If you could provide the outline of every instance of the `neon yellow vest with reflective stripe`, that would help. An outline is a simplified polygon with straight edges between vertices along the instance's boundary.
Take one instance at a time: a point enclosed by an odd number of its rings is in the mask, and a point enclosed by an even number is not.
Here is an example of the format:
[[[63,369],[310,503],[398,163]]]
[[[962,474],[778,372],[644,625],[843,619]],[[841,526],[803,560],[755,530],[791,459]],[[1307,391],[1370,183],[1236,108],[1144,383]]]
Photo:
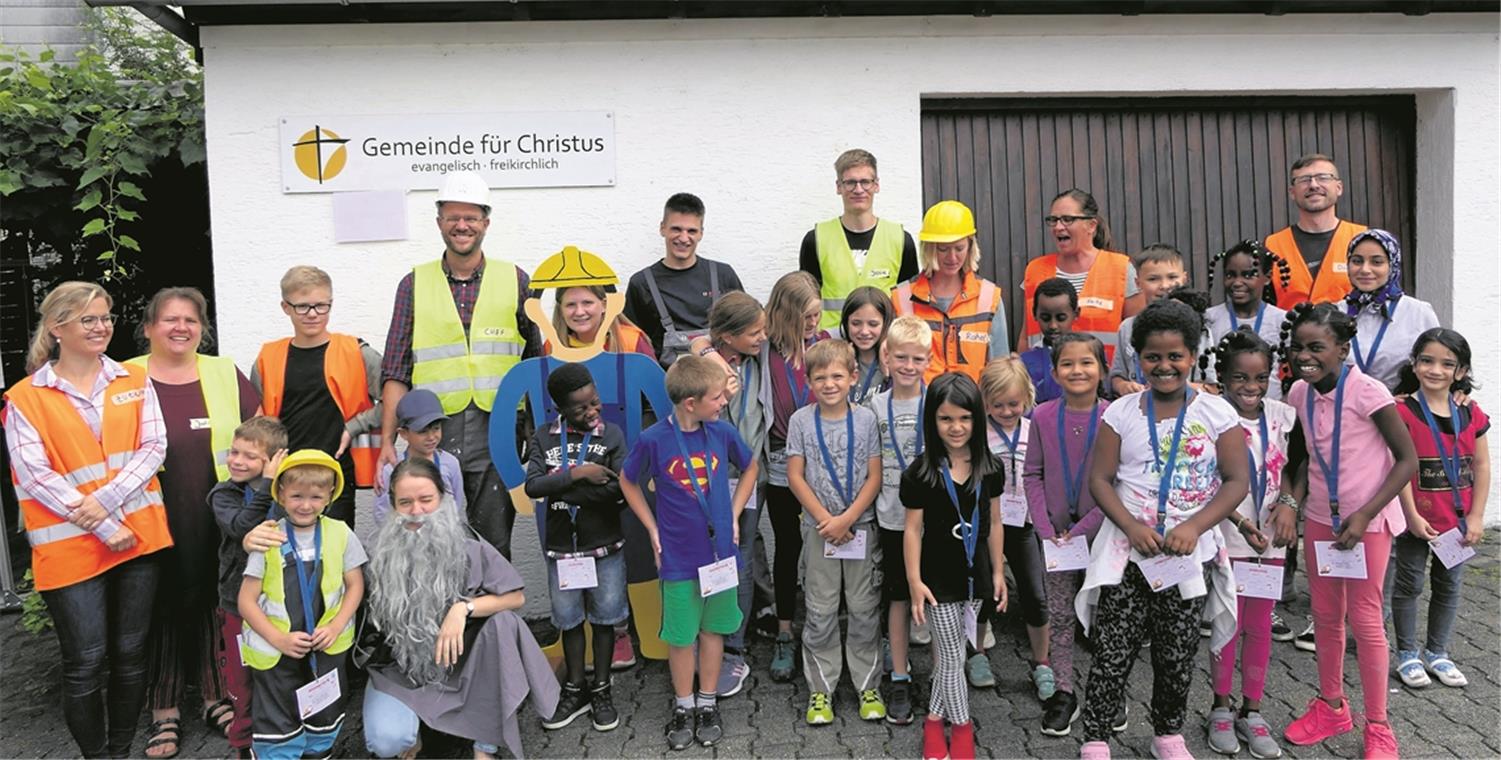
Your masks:
[[[318,626],[326,625],[338,614],[345,591],[343,560],[351,531],[343,522],[320,516],[322,528],[322,542],[320,591],[323,598],[324,610],[318,621]],[[286,606],[285,577],[281,547],[275,547],[265,552],[266,559],[259,605],[275,629],[284,632],[291,631],[291,621]],[[272,669],[281,658],[281,652],[246,625],[243,631],[242,659],[245,665],[260,670]],[[351,647],[354,636],[353,617],[325,651],[329,654],[337,654]],[[282,529],[290,533],[292,526],[283,520]]]
[[[818,224],[815,228],[815,240],[822,278],[821,293],[823,308],[820,325],[824,329],[838,328],[846,296],[854,289],[863,285],[875,286],[885,292],[892,290],[898,281],[904,245],[904,234],[901,224],[882,219],[878,221],[861,271],[855,271],[853,256],[840,218],[836,217]]]
[[[209,421],[212,456],[217,480],[221,482],[228,480],[227,455],[233,440],[234,432],[241,422],[238,371],[232,359],[198,354],[197,359],[197,371]],[[132,358],[127,363],[148,369],[149,354]]]
[[[471,401],[486,413],[491,410],[495,392],[506,372],[519,361],[525,344],[516,322],[517,291],[511,263],[487,259],[467,338],[440,259],[413,268],[414,322],[412,345],[413,366],[412,387],[429,389],[438,396],[446,414],[453,415],[465,409]]]

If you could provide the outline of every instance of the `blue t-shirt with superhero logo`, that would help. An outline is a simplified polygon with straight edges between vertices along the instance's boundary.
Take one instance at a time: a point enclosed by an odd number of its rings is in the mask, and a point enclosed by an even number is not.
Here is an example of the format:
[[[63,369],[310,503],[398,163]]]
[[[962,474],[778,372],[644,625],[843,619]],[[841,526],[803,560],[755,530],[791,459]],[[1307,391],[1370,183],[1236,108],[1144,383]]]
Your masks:
[[[681,433],[681,447],[670,418],[658,422],[643,432],[623,463],[622,474],[643,487],[647,480],[656,480],[656,517],[662,550],[660,578],[667,581],[698,579],[697,568],[716,561],[715,548],[719,559],[738,556],[734,536],[730,464],[743,470],[751,464],[751,451],[732,425],[718,420],[705,423],[697,430]],[[694,492],[688,477],[695,477],[707,501],[714,528],[714,546],[710,544],[709,521]]]

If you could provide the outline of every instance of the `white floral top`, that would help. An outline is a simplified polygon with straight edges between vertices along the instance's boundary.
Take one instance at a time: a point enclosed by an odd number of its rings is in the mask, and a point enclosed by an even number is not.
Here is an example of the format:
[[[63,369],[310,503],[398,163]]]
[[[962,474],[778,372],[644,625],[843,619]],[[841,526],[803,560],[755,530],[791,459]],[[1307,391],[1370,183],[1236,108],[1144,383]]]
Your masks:
[[[1266,474],[1265,490],[1259,517],[1251,493],[1238,505],[1237,512],[1242,516],[1260,524],[1263,535],[1270,539],[1273,532],[1270,526],[1270,513],[1275,505],[1287,459],[1287,450],[1289,435],[1296,421],[1296,412],[1292,407],[1279,401],[1268,399],[1263,401],[1263,412],[1267,422],[1269,442],[1263,464],[1260,427],[1257,420],[1239,418],[1252,460],[1252,484],[1253,489],[1264,465]],[[1286,547],[1270,546],[1259,556],[1229,519],[1220,523],[1220,530],[1225,539],[1228,552],[1232,558],[1253,558],[1258,556],[1273,559],[1285,559]]]

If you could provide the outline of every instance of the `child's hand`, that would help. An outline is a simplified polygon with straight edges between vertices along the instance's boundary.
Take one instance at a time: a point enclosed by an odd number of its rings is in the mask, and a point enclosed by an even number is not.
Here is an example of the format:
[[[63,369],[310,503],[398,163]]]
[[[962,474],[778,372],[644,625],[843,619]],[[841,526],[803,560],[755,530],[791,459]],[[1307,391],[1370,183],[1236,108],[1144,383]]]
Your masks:
[[[1361,542],[1370,520],[1362,510],[1343,520],[1341,530],[1334,540],[1341,550],[1349,550]]]
[[[333,455],[335,459],[340,458],[350,445],[352,441],[351,435],[346,428],[341,435],[340,444]]]
[[[849,513],[847,512],[837,516],[830,517],[818,525],[818,533],[826,541],[837,544],[843,544],[849,531],[849,521],[844,519]]]
[[[310,642],[314,650],[319,651],[324,651],[332,644],[340,632],[334,629],[331,625],[317,626],[310,636]]]
[[[1051,540],[1058,546],[1063,546],[1072,538],[1071,529],[1056,534]]]
[[[1286,547],[1294,545],[1297,540],[1296,514],[1292,508],[1282,505],[1275,509],[1272,514],[1272,523],[1275,537],[1273,545],[1279,547]]]
[[[288,450],[284,448],[278,450],[273,456],[269,458],[263,468],[263,476],[269,479],[275,478],[281,464],[288,454]]]
[[[300,631],[282,633],[278,639],[271,642],[279,651],[288,656],[300,659],[307,655],[313,648],[313,638],[310,634]]]
[[[997,611],[1002,612],[1006,611],[1008,600],[1008,588],[1006,582],[1004,570],[1004,565],[993,572],[993,587],[995,590],[993,596]]]
[[[1438,537],[1438,532],[1434,530],[1429,522],[1425,518],[1415,514],[1409,519],[1407,529],[1410,534],[1419,539],[1426,541],[1431,541]]]
[[[936,599],[928,587],[920,581],[909,582],[909,589],[911,600],[911,612],[914,622],[918,625],[926,625],[926,616],[925,611],[928,604],[937,605]]]
[[[654,527],[650,532],[650,536],[653,552],[654,560],[659,571],[661,567],[661,546],[658,532]]]
[[[618,476],[615,472],[600,464],[594,463],[585,463],[571,468],[571,476],[574,481],[582,480],[594,485],[605,485]]]
[[[1139,392],[1146,390],[1146,386],[1142,384],[1129,380],[1121,380],[1118,387],[1119,391],[1118,395],[1126,395]]]
[[[1259,554],[1265,552],[1269,545],[1269,540],[1260,530],[1256,529],[1253,523],[1249,519],[1241,522],[1240,529],[1242,534],[1253,549]]]
[[[252,554],[269,550],[281,546],[286,540],[286,535],[279,529],[277,521],[267,520],[251,530],[242,541],[242,547],[247,553]]]
[[[1463,524],[1466,528],[1461,538],[1461,544],[1465,546],[1475,546],[1481,543],[1483,539],[1484,533],[1483,517],[1479,514],[1471,513]]]
[[[737,519],[732,520],[732,542],[738,547],[740,540],[740,531],[739,520]]]
[[[1167,532],[1162,543],[1162,548],[1167,554],[1185,556],[1192,554],[1197,548],[1200,532],[1191,527],[1186,522],[1179,524]]]
[[[1155,530],[1141,523],[1133,521],[1127,529],[1126,534],[1131,547],[1145,557],[1151,557],[1161,552],[1163,539]]]

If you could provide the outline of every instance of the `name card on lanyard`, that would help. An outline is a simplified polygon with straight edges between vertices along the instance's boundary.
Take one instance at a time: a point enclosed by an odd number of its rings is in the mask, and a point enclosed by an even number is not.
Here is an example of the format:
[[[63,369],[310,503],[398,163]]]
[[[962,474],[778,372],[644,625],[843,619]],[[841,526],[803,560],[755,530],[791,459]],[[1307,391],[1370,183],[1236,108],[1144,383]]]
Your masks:
[[[738,570],[735,556],[720,559],[712,511],[706,494],[706,488],[712,488],[713,464],[715,453],[707,431],[700,427],[705,437],[704,460],[704,488],[700,487],[698,473],[682,432],[673,416],[669,416],[668,421],[687,472],[687,479],[705,518],[708,537],[714,561],[697,569],[699,580],[701,597],[707,597],[719,592],[735,588],[738,584]]]
[[[1335,388],[1330,458],[1326,459],[1317,444],[1314,398],[1317,392],[1312,384],[1308,384],[1305,411],[1307,420],[1309,448],[1324,477],[1328,492],[1332,531],[1337,537],[1341,530],[1339,490],[1340,441],[1342,433],[1343,405],[1345,386],[1349,373],[1349,366],[1343,366]],[[1314,541],[1316,571],[1320,576],[1362,580],[1367,578],[1364,543],[1359,543],[1349,550],[1340,549],[1335,541]]]
[[[598,587],[597,575],[596,559],[591,556],[561,558],[556,561],[559,590],[581,590]],[[570,463],[568,439],[568,426],[565,422],[560,425],[560,450],[561,468],[564,473],[570,473],[573,466],[582,466],[585,462],[594,431],[587,431],[581,441],[577,463]],[[574,504],[568,504],[567,509],[571,525],[573,552],[578,552],[577,516],[580,508]]]
[[[844,508],[841,513],[851,507],[857,491],[854,482],[855,432],[853,419],[855,411],[847,405],[845,417],[846,437],[846,456],[845,477],[842,484],[829,447],[826,442],[822,421],[821,409],[812,409],[815,422],[815,430],[823,465],[837,494],[843,503]],[[824,556],[830,558],[837,557],[841,559],[865,559],[864,535],[856,528],[853,532],[858,541],[853,540],[844,545],[825,542]],[[846,548],[840,548],[848,544],[857,544]]]
[[[1027,516],[1027,505],[1024,497],[1020,495],[1021,485],[1018,474],[1017,459],[1022,431],[1022,426],[1019,419],[1014,434],[1009,437],[999,424],[992,419],[987,419],[989,425],[1007,449],[1009,466],[1007,474],[1007,487],[1000,496],[1002,524],[1011,527],[1019,527],[1025,524]]]
[[[317,619],[314,612],[314,594],[320,594],[322,534],[322,521],[320,517],[314,527],[314,558],[310,572],[305,570],[297,545],[295,527],[288,523],[286,550],[290,557],[297,579],[306,632],[311,635],[317,627]],[[337,668],[319,676],[316,652],[309,651],[309,663],[314,677],[313,681],[295,690],[300,717],[306,718],[317,713],[337,701],[340,695],[339,672]]]

